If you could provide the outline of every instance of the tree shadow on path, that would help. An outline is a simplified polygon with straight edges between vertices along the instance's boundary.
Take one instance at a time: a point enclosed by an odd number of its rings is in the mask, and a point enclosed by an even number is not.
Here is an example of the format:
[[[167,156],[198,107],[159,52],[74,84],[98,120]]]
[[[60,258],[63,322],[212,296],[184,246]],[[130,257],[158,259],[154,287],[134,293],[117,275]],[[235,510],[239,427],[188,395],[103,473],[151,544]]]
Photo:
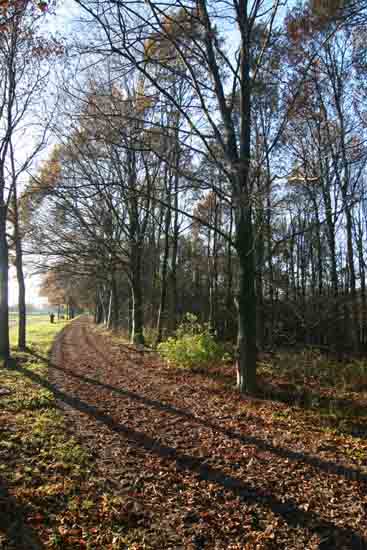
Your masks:
[[[303,511],[292,499],[282,500],[271,494],[260,494],[258,490],[250,484],[246,484],[239,479],[207,464],[203,458],[199,458],[186,454],[180,453],[172,446],[161,444],[159,440],[146,434],[127,427],[117,422],[110,416],[94,406],[83,401],[60,390],[56,386],[37,374],[23,367],[13,364],[12,368],[28,377],[37,384],[51,391],[56,399],[85,414],[108,427],[113,433],[124,435],[131,445],[144,450],[165,460],[175,462],[177,469],[198,475],[200,479],[213,483],[232,492],[248,503],[260,505],[271,509],[273,513],[284,519],[290,527],[303,527],[321,536],[322,542],[319,546],[320,550],[332,549],[337,547],[346,549],[367,550],[367,540],[352,529],[336,525],[320,517],[312,511]],[[282,456],[305,461],[301,454],[274,447],[259,439],[253,437],[243,438],[232,432],[228,432],[229,437],[234,436],[247,443],[256,444]],[[189,413],[145,398],[124,390],[118,390],[123,395],[136,399],[148,405],[179,414],[196,422],[202,422]],[[324,467],[328,472],[345,474],[345,470],[332,463],[325,463]],[[227,434],[227,431],[213,425],[214,429]],[[306,459],[312,464],[314,460],[312,456]],[[205,422],[205,426],[211,426],[210,422]],[[90,379],[88,383],[96,383]],[[71,373],[65,368],[66,373]],[[334,472],[330,469],[334,466]]]
[[[42,550],[44,546],[33,528],[25,523],[26,511],[9,492],[8,488],[4,481],[0,479],[0,548],[3,550]]]
[[[270,452],[282,458],[302,462],[327,473],[342,476],[348,480],[356,480],[367,482],[367,473],[357,469],[343,466],[331,461],[321,459],[317,457],[282,447],[275,446],[257,437],[248,435],[243,435],[235,431],[221,426],[212,422],[208,418],[203,419],[185,410],[179,409],[169,404],[143,396],[125,389],[119,388],[92,378],[77,374],[69,369],[56,365],[44,357],[33,352],[34,356],[48,363],[49,367],[53,368],[86,383],[100,387],[137,402],[152,408],[173,414],[209,428],[231,439],[235,439],[245,445],[255,445],[261,450]]]

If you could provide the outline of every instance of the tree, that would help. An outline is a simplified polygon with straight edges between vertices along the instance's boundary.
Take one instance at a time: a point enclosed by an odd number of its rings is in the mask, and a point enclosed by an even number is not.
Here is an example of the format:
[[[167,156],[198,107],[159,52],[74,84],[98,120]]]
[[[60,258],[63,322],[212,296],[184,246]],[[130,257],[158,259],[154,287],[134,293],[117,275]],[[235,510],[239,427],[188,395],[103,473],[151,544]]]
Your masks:
[[[201,0],[185,4],[173,2],[166,6],[150,1],[134,5],[104,2],[103,16],[92,2],[78,2],[95,20],[102,28],[113,53],[137,68],[161,100],[174,105],[179,111],[186,125],[180,131],[182,135],[189,130],[196,147],[201,155],[209,156],[225,174],[234,211],[234,244],[239,259],[238,326],[239,358],[238,383],[240,391],[254,391],[256,386],[256,295],[255,290],[253,197],[254,183],[250,170],[251,156],[251,110],[254,84],[274,30],[274,24],[279,8],[278,2],[269,10],[263,10],[263,2],[254,1],[251,6],[244,2],[209,2]],[[172,82],[183,79],[189,91],[190,104],[183,106],[178,105],[171,87],[165,87],[159,77],[160,73],[170,77]],[[237,29],[240,40],[235,55],[229,55],[225,48],[225,36],[222,29],[229,20]],[[258,38],[257,25],[260,21],[264,29],[261,39],[260,55],[255,55]],[[221,153],[219,159],[208,138],[210,133]],[[239,121],[234,115],[234,101],[238,101]],[[141,37],[150,36],[149,42],[142,42]],[[219,114],[219,119],[212,115],[213,110]],[[121,41],[114,40],[117,35],[122,37]],[[228,97],[227,89],[231,91]]]
[[[14,199],[15,185],[20,172],[25,170],[29,166],[33,152],[27,160],[22,159],[21,153],[17,154],[17,141],[25,130],[22,126],[41,87],[45,72],[41,65],[41,61],[48,49],[49,42],[43,43],[42,38],[37,32],[37,28],[40,12],[33,4],[27,1],[4,3],[0,17],[0,181],[0,355],[6,359],[9,355],[8,314],[8,279],[9,245],[7,235],[8,210]],[[21,303],[21,311],[22,321],[20,325],[19,343],[20,347],[24,347],[24,314],[24,286],[20,280]],[[18,241],[17,250],[17,274],[21,277],[20,267],[21,259],[20,250]],[[13,208],[13,219],[17,219],[17,211]],[[19,238],[19,231],[16,231],[16,237]]]

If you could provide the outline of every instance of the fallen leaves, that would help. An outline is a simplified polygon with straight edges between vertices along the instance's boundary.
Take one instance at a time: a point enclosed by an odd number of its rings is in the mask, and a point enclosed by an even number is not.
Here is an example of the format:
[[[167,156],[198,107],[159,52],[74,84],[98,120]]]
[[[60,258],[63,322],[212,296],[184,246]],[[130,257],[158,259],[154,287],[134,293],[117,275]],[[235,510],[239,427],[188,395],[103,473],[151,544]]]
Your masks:
[[[59,339],[49,378],[42,362],[30,371],[39,377],[29,378],[27,363],[21,375],[16,370],[9,386],[22,395],[23,411],[13,394],[8,401],[9,409],[0,418],[7,430],[0,433],[0,457],[7,460],[4,472],[16,508],[26,524],[47,548],[79,549],[189,549],[244,550],[284,548],[298,550],[366,548],[366,444],[364,440],[323,428],[320,417],[277,401],[239,398],[220,377],[221,366],[215,376],[169,369],[150,354],[148,358],[137,356],[132,348],[114,343],[82,320],[77,320]],[[54,405],[50,382],[65,414],[66,426]],[[41,408],[33,408],[39,390],[44,397]],[[34,392],[32,399],[23,399],[28,392]]]

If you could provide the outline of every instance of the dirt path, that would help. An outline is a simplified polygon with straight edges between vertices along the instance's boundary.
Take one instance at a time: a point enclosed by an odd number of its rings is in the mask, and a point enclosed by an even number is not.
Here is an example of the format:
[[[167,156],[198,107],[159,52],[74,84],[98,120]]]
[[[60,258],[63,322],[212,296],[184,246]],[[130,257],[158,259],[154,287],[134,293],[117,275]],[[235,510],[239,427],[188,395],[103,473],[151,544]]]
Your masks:
[[[181,549],[333,549],[366,548],[367,462],[358,465],[351,457],[349,441],[307,424],[297,412],[291,415],[284,404],[242,399],[219,380],[207,376],[166,368],[151,353],[141,354],[126,346],[116,344],[93,328],[86,318],[77,320],[62,333],[55,344],[50,379],[58,388],[58,395],[72,429],[95,453],[98,470],[105,481],[106,491],[125,496],[128,516],[146,539],[146,548]]]

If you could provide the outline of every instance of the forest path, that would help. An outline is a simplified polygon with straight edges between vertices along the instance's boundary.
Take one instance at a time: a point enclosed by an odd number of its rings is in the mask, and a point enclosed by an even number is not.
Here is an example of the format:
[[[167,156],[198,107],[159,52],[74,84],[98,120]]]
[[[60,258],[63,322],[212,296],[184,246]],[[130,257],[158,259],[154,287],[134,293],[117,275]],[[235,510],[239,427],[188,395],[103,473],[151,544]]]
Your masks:
[[[243,399],[218,378],[166,367],[153,353],[141,353],[98,330],[87,317],[81,317],[65,328],[55,342],[49,376],[72,431],[95,454],[96,466],[108,492],[125,499],[128,522],[144,534],[146,546],[131,546],[131,548],[188,549],[210,548],[223,549],[333,549],[366,548],[367,467],[357,466],[351,458],[347,440],[309,423],[284,404],[253,399]]]

